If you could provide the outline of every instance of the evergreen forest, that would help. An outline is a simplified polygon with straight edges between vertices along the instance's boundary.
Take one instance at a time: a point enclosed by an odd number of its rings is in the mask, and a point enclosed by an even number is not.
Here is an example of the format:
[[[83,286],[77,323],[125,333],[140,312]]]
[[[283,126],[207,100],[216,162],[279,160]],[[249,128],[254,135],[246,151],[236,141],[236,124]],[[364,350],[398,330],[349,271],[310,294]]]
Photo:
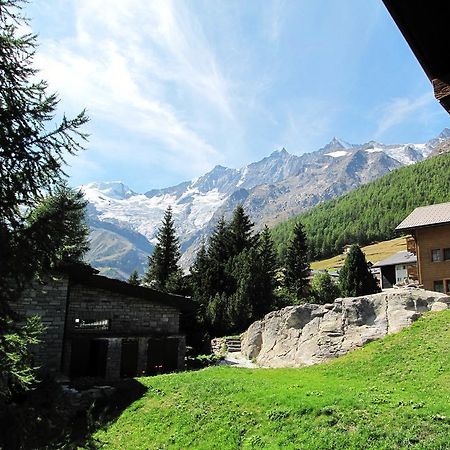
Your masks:
[[[355,243],[362,245],[396,237],[395,227],[417,207],[425,205],[450,201],[450,154],[446,153],[412,165],[398,169],[341,197],[324,202],[305,213],[276,226],[271,232],[280,258],[287,253],[287,243],[299,218],[304,226],[308,241],[309,259],[314,260],[325,258],[341,253],[343,245]]]

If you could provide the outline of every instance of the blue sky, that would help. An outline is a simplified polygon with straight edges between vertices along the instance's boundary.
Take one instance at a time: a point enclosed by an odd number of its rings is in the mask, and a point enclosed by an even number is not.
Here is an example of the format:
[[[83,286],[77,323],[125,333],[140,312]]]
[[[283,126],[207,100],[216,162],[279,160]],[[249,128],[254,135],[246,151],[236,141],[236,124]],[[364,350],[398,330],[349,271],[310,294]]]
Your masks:
[[[236,168],[259,159],[282,147],[295,154],[316,150],[336,136],[354,144],[375,139],[386,143],[425,142],[450,125],[450,118],[434,99],[430,83],[380,0],[91,0],[34,0],[27,9],[33,30],[39,34],[39,49],[35,60],[51,89],[59,93],[61,100],[59,111],[71,115],[86,107],[91,118],[87,131],[92,135],[85,151],[70,161],[71,184],[76,185],[96,180],[121,180],[137,191],[169,186],[199,176],[218,164]]]

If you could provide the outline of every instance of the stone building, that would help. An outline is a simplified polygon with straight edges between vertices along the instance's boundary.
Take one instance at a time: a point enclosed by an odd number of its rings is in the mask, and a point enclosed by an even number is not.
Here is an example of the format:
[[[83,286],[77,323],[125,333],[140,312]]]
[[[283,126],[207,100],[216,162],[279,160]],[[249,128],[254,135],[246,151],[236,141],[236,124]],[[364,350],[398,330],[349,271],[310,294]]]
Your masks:
[[[178,370],[184,368],[185,338],[180,332],[180,313],[191,308],[189,299],[101,276],[92,267],[81,265],[71,265],[64,268],[45,282],[35,282],[24,293],[21,300],[13,307],[23,316],[39,315],[46,328],[40,343],[33,350],[36,364],[42,372],[61,373],[70,377],[90,376],[111,379]]]
[[[420,284],[426,289],[438,292],[450,294],[450,202],[437,204],[417,208],[396,227],[396,231],[407,231],[411,233],[413,238],[407,240],[408,251],[416,254],[418,266],[418,276]]]

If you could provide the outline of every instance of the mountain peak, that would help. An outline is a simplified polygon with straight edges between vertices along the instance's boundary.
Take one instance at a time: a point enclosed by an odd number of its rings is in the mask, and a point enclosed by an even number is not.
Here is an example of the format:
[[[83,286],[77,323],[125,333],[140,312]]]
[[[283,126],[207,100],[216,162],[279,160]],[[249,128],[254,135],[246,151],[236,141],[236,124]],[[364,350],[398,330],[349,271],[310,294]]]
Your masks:
[[[97,191],[102,194],[109,197],[117,199],[124,199],[136,194],[130,188],[121,181],[97,181],[84,185],[82,185],[81,188],[86,194],[92,191]]]
[[[270,157],[284,157],[290,155],[284,147],[280,150],[277,150],[273,151],[270,155]]]
[[[439,139],[446,139],[450,138],[450,129],[448,128],[444,128],[440,134],[438,136]]]
[[[345,141],[334,136],[330,142],[324,147],[325,150],[336,149],[346,149],[354,147],[355,146]]]
[[[226,167],[221,165],[217,165],[210,171],[212,172],[223,171],[229,169]]]

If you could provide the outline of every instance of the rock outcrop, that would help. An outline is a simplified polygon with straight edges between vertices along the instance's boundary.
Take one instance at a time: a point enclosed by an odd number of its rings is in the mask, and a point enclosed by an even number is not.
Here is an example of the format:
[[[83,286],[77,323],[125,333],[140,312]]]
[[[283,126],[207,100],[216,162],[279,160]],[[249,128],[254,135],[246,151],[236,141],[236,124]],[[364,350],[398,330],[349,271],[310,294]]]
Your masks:
[[[308,304],[286,307],[268,314],[261,320],[253,323],[241,337],[241,351],[244,357],[255,360],[259,365],[267,367],[296,367],[315,364],[337,357],[370,341],[381,338],[409,326],[425,312],[450,308],[450,297],[434,292],[417,289],[401,289],[367,296],[348,298],[338,298],[332,303],[324,305]]]

